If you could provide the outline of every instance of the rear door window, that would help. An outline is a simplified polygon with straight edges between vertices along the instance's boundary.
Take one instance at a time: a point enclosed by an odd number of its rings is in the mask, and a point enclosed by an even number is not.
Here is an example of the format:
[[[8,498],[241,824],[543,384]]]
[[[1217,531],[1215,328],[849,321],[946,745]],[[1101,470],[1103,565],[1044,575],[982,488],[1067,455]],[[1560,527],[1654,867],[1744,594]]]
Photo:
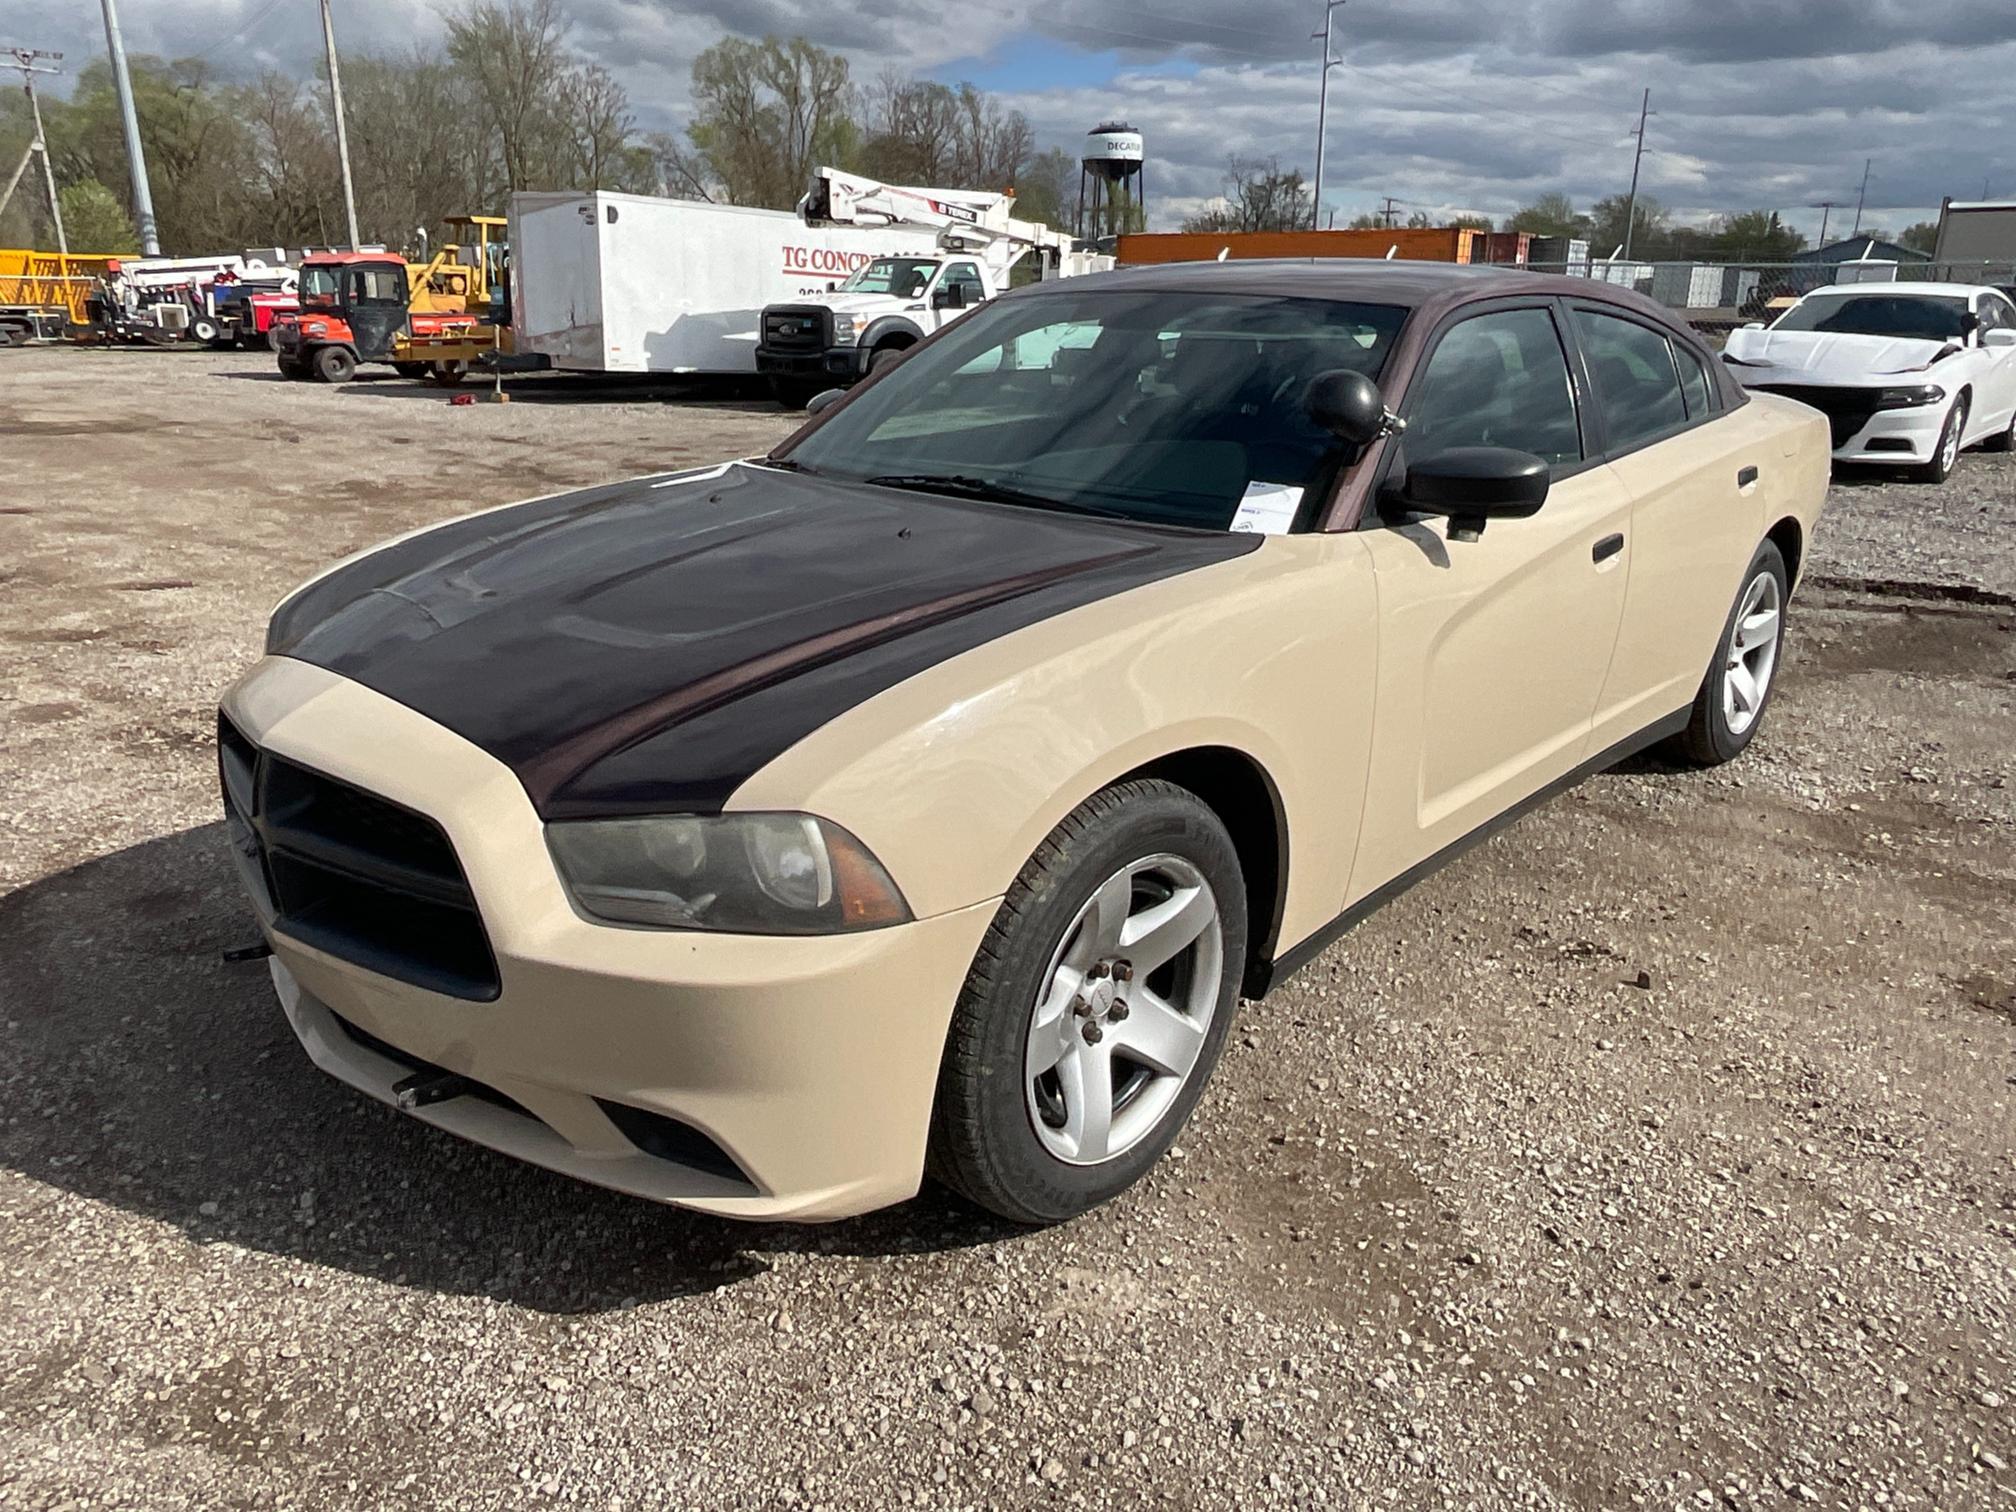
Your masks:
[[[1688,424],[1689,414],[1671,344],[1663,334],[1633,321],[1586,309],[1576,309],[1574,317],[1596,395],[1602,407],[1608,451],[1613,455],[1636,448]]]

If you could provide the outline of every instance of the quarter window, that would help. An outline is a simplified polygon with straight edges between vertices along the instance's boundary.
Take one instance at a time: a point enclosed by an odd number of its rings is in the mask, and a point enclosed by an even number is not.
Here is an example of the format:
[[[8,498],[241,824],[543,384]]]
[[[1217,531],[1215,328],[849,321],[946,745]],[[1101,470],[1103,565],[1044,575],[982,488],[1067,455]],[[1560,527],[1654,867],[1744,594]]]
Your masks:
[[[1670,344],[1664,335],[1632,321],[1580,308],[1574,316],[1598,399],[1603,408],[1608,449],[1612,454],[1635,448],[1688,423],[1688,409]]]
[[[1704,364],[1688,349],[1675,341],[1671,347],[1679,367],[1690,419],[1702,419],[1714,409],[1710,381]]]
[[[1565,356],[1551,314],[1538,308],[1498,311],[1462,321],[1444,334],[1414,385],[1405,440],[1409,456],[1423,458],[1448,449],[1469,446],[1507,447],[1532,453],[1557,466],[1577,462],[1582,456],[1578,419]]]

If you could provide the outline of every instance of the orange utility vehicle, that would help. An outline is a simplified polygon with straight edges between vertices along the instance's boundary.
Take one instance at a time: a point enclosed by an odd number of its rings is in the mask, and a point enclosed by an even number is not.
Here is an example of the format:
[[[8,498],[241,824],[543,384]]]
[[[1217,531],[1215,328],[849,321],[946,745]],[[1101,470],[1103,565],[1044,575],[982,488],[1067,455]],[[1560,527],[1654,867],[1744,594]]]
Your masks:
[[[276,327],[272,340],[282,375],[339,384],[351,380],[359,362],[395,363],[395,347],[402,337],[444,335],[477,325],[478,316],[465,310],[415,310],[408,266],[397,254],[342,252],[313,255],[300,266],[299,311]]]

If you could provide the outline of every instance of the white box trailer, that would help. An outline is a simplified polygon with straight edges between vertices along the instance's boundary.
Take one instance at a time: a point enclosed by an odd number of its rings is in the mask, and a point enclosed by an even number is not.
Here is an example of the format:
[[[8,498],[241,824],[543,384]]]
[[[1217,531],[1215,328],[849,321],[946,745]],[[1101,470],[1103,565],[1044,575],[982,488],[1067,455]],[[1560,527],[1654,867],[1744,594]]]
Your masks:
[[[763,307],[827,291],[875,256],[935,254],[936,234],[925,228],[808,227],[793,213],[597,191],[513,194],[510,205],[511,299],[516,351],[544,355],[558,370],[623,373],[752,374]]]

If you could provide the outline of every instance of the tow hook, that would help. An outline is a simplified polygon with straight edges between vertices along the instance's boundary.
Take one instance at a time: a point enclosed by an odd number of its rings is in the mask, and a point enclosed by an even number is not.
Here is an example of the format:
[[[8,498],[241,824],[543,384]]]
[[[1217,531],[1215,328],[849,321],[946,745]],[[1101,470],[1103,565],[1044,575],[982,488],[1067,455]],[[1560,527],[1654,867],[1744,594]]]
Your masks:
[[[229,964],[237,964],[262,959],[272,955],[271,945],[262,940],[252,944],[224,949],[221,953],[222,962]]]
[[[414,1074],[397,1083],[393,1089],[395,1101],[402,1110],[412,1111],[469,1094],[476,1089],[477,1084],[462,1074],[439,1070],[431,1070]]]

